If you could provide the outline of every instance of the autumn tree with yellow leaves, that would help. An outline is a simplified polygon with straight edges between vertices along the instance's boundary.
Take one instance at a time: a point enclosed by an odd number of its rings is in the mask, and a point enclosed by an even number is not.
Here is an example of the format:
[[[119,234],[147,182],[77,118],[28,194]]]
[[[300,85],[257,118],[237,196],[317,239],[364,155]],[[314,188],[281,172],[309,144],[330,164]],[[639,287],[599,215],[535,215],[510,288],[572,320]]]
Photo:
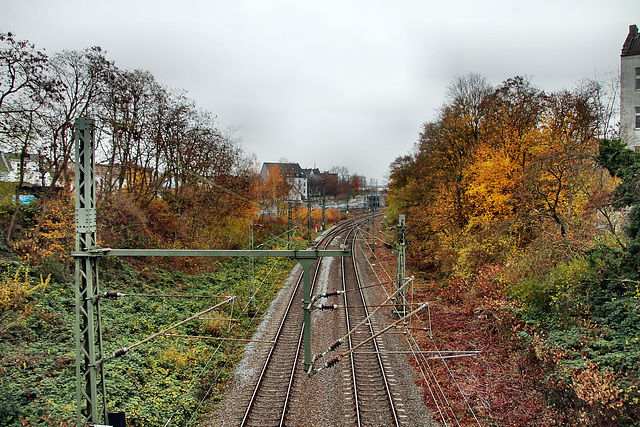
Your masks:
[[[601,88],[597,82],[586,82],[573,89],[548,93],[534,86],[528,78],[514,77],[492,88],[478,75],[455,78],[434,121],[425,123],[412,153],[399,157],[391,166],[387,216],[392,223],[400,213],[406,215],[409,246],[406,259],[433,281],[426,287],[438,297],[462,305],[460,313],[491,313],[509,341],[521,343],[506,352],[518,367],[527,366],[546,380],[538,385],[550,399],[529,410],[545,426],[540,411],[553,405],[556,420],[564,425],[633,425],[640,420],[640,395],[638,382],[640,319],[637,308],[640,295],[638,265],[640,217],[637,193],[640,157],[618,142],[600,139],[608,123],[601,123]],[[605,382],[609,393],[599,389]],[[493,277],[486,277],[486,271],[494,271]]]
[[[423,249],[435,245],[448,254],[449,261],[442,265],[454,265],[449,257],[454,257],[468,233],[478,229],[493,230],[515,244],[523,244],[548,233],[558,236],[580,231],[585,217],[592,214],[590,201],[596,193],[613,190],[616,182],[593,161],[598,152],[598,123],[596,114],[597,100],[591,91],[584,89],[547,94],[533,86],[529,80],[519,77],[509,79],[494,90],[479,76],[472,74],[455,80],[449,90],[446,104],[441,108],[436,121],[426,123],[412,154],[399,158],[392,164],[389,203],[392,211],[403,211],[415,225],[416,240]]]
[[[286,217],[286,203],[291,197],[291,193],[294,189],[293,182],[285,176],[285,172],[283,172],[278,164],[272,165],[266,178],[261,179],[256,182],[257,194],[261,204],[266,207],[274,211],[278,216]]]

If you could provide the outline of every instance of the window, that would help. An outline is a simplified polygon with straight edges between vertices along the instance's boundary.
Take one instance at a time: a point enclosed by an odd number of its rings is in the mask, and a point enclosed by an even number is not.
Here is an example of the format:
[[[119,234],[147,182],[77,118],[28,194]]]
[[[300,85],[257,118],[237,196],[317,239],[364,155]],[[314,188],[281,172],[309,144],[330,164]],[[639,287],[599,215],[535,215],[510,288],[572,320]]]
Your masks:
[[[635,107],[635,127],[636,129],[640,129],[640,107]]]
[[[640,90],[640,68],[635,68],[635,88],[636,90]]]

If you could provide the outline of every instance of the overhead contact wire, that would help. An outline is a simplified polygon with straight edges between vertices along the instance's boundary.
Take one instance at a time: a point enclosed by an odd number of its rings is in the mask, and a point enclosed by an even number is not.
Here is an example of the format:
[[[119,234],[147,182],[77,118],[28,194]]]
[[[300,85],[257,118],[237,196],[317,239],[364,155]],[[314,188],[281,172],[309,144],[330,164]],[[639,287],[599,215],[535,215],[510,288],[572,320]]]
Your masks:
[[[189,420],[186,422],[185,426],[189,425],[194,419],[197,413],[204,403],[213,388],[217,383],[221,375],[231,362],[230,360],[226,360],[225,362],[219,369],[212,379],[211,385],[205,394],[204,394]],[[248,336],[255,319],[252,318],[249,323],[240,336],[244,338]],[[271,268],[263,280],[260,286],[264,284],[266,280],[272,272],[275,265],[276,264],[284,261],[276,258]],[[219,350],[225,341],[221,341],[217,348],[215,353],[210,357],[205,367],[209,364],[215,355]],[[272,282],[272,288],[276,288],[277,284]],[[205,368],[203,368],[199,377],[201,377]],[[248,305],[244,307],[243,311],[247,309]],[[234,345],[238,348],[241,344]],[[169,420],[165,426],[168,426]],[[249,342],[249,346],[253,343]],[[263,302],[266,300],[266,296]]]
[[[429,304],[424,302],[421,306],[387,326],[380,331],[369,337],[355,346],[349,350],[340,354],[334,358],[330,360],[322,367],[316,370],[316,373],[323,369],[330,367],[346,356],[352,353],[357,349],[363,345],[376,338],[380,335],[393,327],[398,323],[404,320],[408,317],[417,313],[425,308]]]
[[[205,314],[227,303],[236,297],[228,297],[228,299],[196,314],[196,315],[190,317],[144,339],[133,344],[128,347],[124,347],[120,349],[115,351],[112,356],[102,359],[103,362],[116,357],[122,356],[130,350],[143,344],[159,336],[163,335],[167,332],[192,320],[196,319]]]
[[[377,312],[409,283],[414,279],[412,277],[405,279],[407,281],[400,287],[383,302],[383,305],[378,306],[374,311],[367,316],[355,326],[345,335],[338,340],[334,343],[322,353],[318,355],[318,359],[324,356],[329,352],[335,350],[338,346],[348,338],[360,327],[368,322]],[[343,292],[347,292],[345,289]]]
[[[446,405],[453,414],[453,419],[459,424],[456,418],[451,404],[445,394],[436,378],[435,374],[432,370],[428,361],[425,357],[423,353],[418,353],[414,350],[413,354],[416,360],[424,359],[423,362],[428,368],[433,379],[433,381],[436,385],[440,392],[439,394],[443,397],[446,402]],[[431,382],[424,373],[421,368],[420,370],[422,373],[423,378],[431,394],[435,404],[445,423],[446,424],[445,418],[435,397],[433,393],[432,388],[429,384]],[[415,339],[412,335],[411,331],[407,331],[407,340],[410,344],[410,348],[413,349],[414,348],[409,341],[410,339],[414,341],[416,348],[420,349],[415,340]],[[458,389],[475,419],[477,420],[465,397],[458,386]],[[384,272],[390,280],[393,280],[389,274],[384,266],[379,263],[376,264],[380,265]],[[429,320],[429,331],[431,335],[431,328],[430,305],[428,314]],[[439,353],[440,358],[445,358],[439,350],[436,351]],[[374,268],[373,268],[374,274],[378,277],[377,273]],[[378,259],[377,255],[371,251],[376,259]],[[372,268],[373,267],[370,262],[367,260]],[[450,371],[449,370],[449,374],[453,377]],[[445,361],[443,361],[448,368]],[[386,288],[382,287],[384,288],[386,293]],[[366,242],[368,247],[368,242]]]

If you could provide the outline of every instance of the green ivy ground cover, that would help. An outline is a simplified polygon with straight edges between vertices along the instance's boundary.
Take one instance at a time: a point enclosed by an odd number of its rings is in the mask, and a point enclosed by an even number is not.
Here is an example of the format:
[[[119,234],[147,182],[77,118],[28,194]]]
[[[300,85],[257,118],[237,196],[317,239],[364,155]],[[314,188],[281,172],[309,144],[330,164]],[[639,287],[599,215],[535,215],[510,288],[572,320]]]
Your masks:
[[[49,275],[47,271],[31,270],[16,262],[0,262],[0,299],[2,311],[0,317],[0,426],[41,425],[75,425],[75,380],[74,284],[70,274]],[[241,355],[242,347],[228,341],[161,337],[133,349],[123,356],[105,362],[105,375],[109,411],[126,411],[129,426],[163,426],[171,416],[171,425],[183,425],[191,418],[197,419],[196,408],[204,401],[200,411],[220,398],[222,386]],[[232,295],[237,297],[233,304],[228,304],[207,314],[207,320],[193,321],[170,332],[175,334],[236,337],[249,335],[260,319],[248,316],[245,309],[251,289],[248,259],[230,259],[217,261],[213,273],[189,275],[176,271],[144,269],[133,270],[126,261],[111,259],[101,265],[101,290],[115,290],[128,294]],[[101,304],[104,350],[108,356],[121,347],[127,347],[215,304],[220,300],[205,298],[157,298],[129,296],[117,299],[102,299]],[[259,290],[256,298],[258,315],[264,311],[290,271],[293,261],[263,259],[256,262],[256,274]],[[233,322],[222,320],[229,318],[238,319]]]

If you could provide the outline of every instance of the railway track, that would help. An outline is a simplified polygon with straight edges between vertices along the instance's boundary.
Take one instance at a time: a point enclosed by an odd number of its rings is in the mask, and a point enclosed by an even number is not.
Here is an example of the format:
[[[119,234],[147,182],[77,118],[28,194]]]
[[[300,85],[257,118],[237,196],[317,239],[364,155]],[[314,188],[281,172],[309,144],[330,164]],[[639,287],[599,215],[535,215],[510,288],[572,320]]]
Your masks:
[[[303,357],[301,351],[303,338],[304,316],[299,304],[303,299],[302,274],[296,280],[294,289],[274,338],[275,343],[271,348],[256,383],[252,388],[251,396],[244,405],[246,409],[243,416],[238,425],[243,426],[278,426],[285,425],[285,417],[290,399],[294,380],[299,360]],[[339,232],[341,228],[334,228],[315,246],[323,249],[328,246]],[[313,291],[322,260],[321,258],[313,267],[312,286]]]
[[[353,388],[356,425],[387,426],[399,426],[398,414],[387,375],[385,366],[381,357],[379,344],[376,338],[370,339],[375,333],[373,322],[369,321],[348,337],[349,350],[359,346],[357,351],[351,351],[349,355],[351,377]],[[360,279],[357,266],[356,259],[358,252],[354,246],[355,236],[358,230],[354,228],[347,236],[346,241],[351,247],[353,256],[348,259],[342,259],[342,281],[344,304],[348,309],[344,310],[344,316],[345,334],[370,316],[370,313]]]
[[[265,334],[273,339],[274,345],[262,350],[260,373],[233,399],[234,415],[227,414],[225,425],[253,426],[316,425],[396,426],[405,425],[394,391],[393,375],[382,354],[384,343],[379,338],[370,339],[376,331],[376,323],[389,323],[381,311],[376,318],[349,335],[348,348],[358,347],[336,367],[309,378],[304,371],[303,339],[302,278],[301,273],[294,282],[287,299],[281,303],[283,314],[279,322],[271,321]],[[343,337],[357,324],[370,315],[366,304],[376,304],[372,293],[363,292],[358,271],[357,256],[341,259],[342,263],[331,267],[332,259],[321,258],[312,268],[312,296],[323,291],[314,292],[323,263],[327,263],[324,268],[334,273],[333,280],[326,280],[327,291],[346,290],[336,301],[344,306],[329,313],[314,311],[312,336],[319,347]],[[347,243],[355,256],[358,252],[355,245],[358,228],[371,218],[361,217],[341,224],[330,231],[315,245],[318,250]],[[323,406],[326,420],[310,419],[311,407]],[[325,421],[333,417],[339,421]]]

